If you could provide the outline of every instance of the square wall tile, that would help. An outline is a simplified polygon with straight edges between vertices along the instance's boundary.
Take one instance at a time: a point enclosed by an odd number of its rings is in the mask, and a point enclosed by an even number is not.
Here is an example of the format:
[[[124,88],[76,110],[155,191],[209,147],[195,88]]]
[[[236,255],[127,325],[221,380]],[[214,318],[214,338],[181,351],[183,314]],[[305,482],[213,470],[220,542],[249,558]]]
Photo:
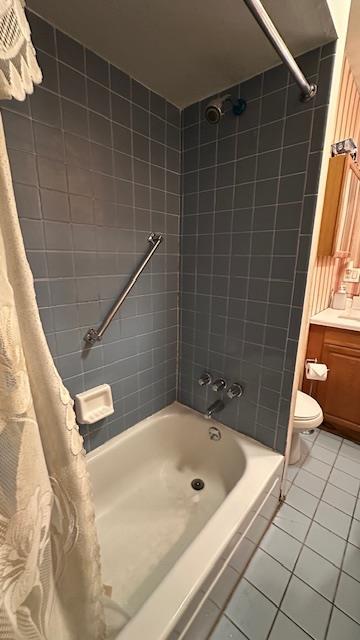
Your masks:
[[[37,86],[34,92],[30,99],[32,116],[36,120],[49,125],[60,127],[61,122],[60,105],[60,101],[58,96]]]
[[[26,15],[29,22],[32,33],[33,42],[35,47],[47,52],[52,55],[55,55],[55,32],[53,26],[35,14],[30,11],[26,11]]]
[[[31,152],[34,150],[33,133],[30,119],[3,109],[2,115],[6,139],[8,148],[13,148]]]
[[[56,35],[57,49],[59,60],[74,68],[83,73],[84,73],[84,49],[82,45],[65,34],[60,31],[56,31]]]

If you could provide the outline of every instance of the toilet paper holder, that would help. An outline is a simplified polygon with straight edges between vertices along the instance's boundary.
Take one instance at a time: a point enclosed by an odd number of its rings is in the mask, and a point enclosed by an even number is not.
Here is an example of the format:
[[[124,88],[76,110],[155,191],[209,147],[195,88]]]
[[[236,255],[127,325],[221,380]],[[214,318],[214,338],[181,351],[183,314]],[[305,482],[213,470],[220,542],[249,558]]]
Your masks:
[[[305,369],[308,363],[311,363],[317,363],[315,364],[319,363],[317,358],[307,358],[305,361]]]
[[[330,370],[327,366],[327,365],[323,363],[319,363],[317,358],[307,358],[305,361],[305,366],[304,364],[307,379],[312,380],[312,381],[317,379],[316,378],[312,378],[307,376],[308,370],[308,365],[313,364],[318,364],[322,366],[326,367],[326,376],[323,378],[324,382],[327,378],[327,374]],[[321,381],[321,378],[319,378],[318,381]]]

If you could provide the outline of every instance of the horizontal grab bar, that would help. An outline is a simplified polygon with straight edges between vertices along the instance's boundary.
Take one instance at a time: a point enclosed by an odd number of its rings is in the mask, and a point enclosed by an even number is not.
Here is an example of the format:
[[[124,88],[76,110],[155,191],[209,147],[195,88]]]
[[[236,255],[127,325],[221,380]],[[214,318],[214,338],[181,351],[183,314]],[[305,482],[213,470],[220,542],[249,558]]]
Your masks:
[[[92,345],[102,338],[105,331],[110,324],[119,309],[125,300],[127,296],[135,284],[140,275],[148,263],[163,239],[162,235],[160,234],[151,233],[148,239],[150,246],[142,261],[132,275],[117,301],[112,307],[98,329],[92,328],[89,329],[84,337],[84,341]]]

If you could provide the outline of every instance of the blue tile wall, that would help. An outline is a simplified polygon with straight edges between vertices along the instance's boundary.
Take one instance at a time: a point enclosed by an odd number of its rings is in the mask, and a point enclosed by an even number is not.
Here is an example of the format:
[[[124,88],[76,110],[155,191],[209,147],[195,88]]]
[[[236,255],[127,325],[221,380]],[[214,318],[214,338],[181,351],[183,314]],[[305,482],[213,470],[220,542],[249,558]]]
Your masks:
[[[208,124],[204,118],[204,108],[208,100],[192,105],[183,111],[183,211],[181,237],[181,269],[180,292],[181,319],[179,400],[201,412],[217,396],[211,389],[198,387],[196,380],[204,369],[242,383],[247,391],[241,400],[232,401],[218,417],[220,421],[282,452],[285,446],[291,392],[303,301],[333,63],[334,47],[333,43],[300,57],[299,63],[307,77],[320,85],[317,97],[308,103],[299,102],[299,89],[293,84],[285,67],[281,65],[229,90],[235,98],[240,96],[248,100],[247,111],[238,118],[228,112],[218,125]]]
[[[10,102],[1,105],[19,214],[28,257],[32,268],[43,327],[59,371],[72,394],[104,382],[111,384],[115,403],[115,415],[82,431],[89,450],[178,398],[201,412],[216,396],[211,390],[198,387],[195,381],[204,368],[244,384],[247,392],[241,400],[228,404],[219,420],[283,452],[307,268],[335,45],[328,45],[302,56],[299,61],[306,75],[319,83],[318,97],[307,105],[298,101],[298,91],[282,65],[230,89],[231,95],[247,98],[248,109],[239,119],[227,114],[218,126],[208,125],[202,116],[207,99],[181,111],[43,20],[29,12],[34,42],[45,80],[24,103]],[[84,349],[83,337],[88,327],[98,325],[147,248],[147,235],[152,231],[164,233],[165,240],[99,345]],[[180,292],[180,342],[178,346],[178,296]],[[179,285],[179,255],[181,251],[181,268]],[[179,226],[182,201],[181,232]]]
[[[28,15],[45,80],[24,103],[10,102],[1,105],[18,209],[27,253],[33,272],[42,322],[58,369],[72,394],[105,382],[111,383],[116,414],[84,430],[86,448],[90,449],[174,400],[176,396],[176,370],[178,322],[178,284],[181,138],[180,113],[178,109],[32,13]],[[90,349],[84,348],[83,337],[88,327],[99,324],[148,246],[147,237],[151,231],[164,233],[165,239],[100,344]]]

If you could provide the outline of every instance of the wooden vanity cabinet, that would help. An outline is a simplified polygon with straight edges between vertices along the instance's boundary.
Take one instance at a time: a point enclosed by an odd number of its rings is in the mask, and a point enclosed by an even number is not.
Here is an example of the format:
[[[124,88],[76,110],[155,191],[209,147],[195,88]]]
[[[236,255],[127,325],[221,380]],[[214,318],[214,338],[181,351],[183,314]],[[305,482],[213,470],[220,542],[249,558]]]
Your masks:
[[[329,367],[328,377],[325,382],[312,382],[304,378],[303,389],[306,393],[310,393],[321,405],[324,415],[324,425],[330,430],[351,438],[360,442],[360,332],[314,325],[311,324],[308,343],[307,358],[317,358],[319,362],[325,363]]]

